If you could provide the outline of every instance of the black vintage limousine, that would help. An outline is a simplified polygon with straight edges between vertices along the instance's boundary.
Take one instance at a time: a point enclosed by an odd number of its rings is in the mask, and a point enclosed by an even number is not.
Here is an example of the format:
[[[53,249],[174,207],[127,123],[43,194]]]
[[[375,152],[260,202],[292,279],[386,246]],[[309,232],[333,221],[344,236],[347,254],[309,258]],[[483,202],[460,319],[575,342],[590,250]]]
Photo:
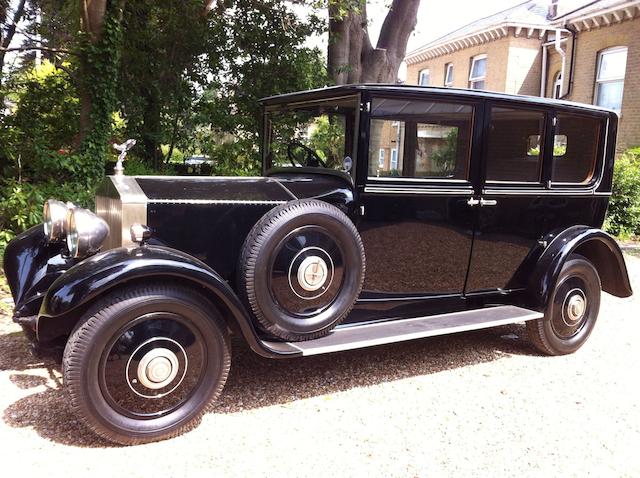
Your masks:
[[[601,289],[620,298],[632,293],[623,257],[615,241],[601,229],[611,191],[617,121],[616,113],[587,105],[475,91],[405,86],[349,85],[265,98],[263,102],[263,177],[131,177],[123,174],[121,162],[97,190],[96,213],[54,200],[45,203],[45,222],[16,237],[6,249],[4,268],[15,302],[15,319],[34,343],[64,344],[63,375],[72,408],[91,429],[110,440],[127,445],[171,437],[192,427],[222,390],[230,367],[230,334],[241,336],[255,353],[271,358],[295,358],[525,321],[533,345],[547,355],[574,353],[592,333],[599,310]]]

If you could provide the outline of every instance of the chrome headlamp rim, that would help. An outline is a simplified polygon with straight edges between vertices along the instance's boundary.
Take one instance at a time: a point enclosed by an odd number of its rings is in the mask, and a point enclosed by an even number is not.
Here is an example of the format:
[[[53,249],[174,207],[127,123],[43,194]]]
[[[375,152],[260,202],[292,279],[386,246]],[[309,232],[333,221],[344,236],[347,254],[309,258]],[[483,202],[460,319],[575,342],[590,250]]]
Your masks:
[[[109,227],[104,220],[89,210],[82,208],[69,208],[66,217],[67,229],[66,242],[69,255],[73,258],[83,258],[95,253],[99,250],[109,233]]]
[[[43,225],[45,235],[50,242],[57,242],[62,240],[65,236],[67,232],[67,221],[68,205],[61,201],[53,199],[48,199],[43,206]]]

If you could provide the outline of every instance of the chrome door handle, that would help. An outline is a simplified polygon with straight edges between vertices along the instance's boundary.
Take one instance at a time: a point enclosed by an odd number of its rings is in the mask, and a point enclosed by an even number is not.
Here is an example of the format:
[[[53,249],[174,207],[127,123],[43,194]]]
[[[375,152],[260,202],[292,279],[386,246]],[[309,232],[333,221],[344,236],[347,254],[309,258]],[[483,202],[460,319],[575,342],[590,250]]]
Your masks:
[[[496,206],[497,204],[497,200],[493,199],[488,200],[486,199],[482,199],[481,197],[480,201],[480,205],[481,207],[488,206]]]
[[[467,202],[468,205],[474,207],[472,206],[476,206],[480,204],[480,200],[477,199],[472,197],[473,198],[469,198]]]

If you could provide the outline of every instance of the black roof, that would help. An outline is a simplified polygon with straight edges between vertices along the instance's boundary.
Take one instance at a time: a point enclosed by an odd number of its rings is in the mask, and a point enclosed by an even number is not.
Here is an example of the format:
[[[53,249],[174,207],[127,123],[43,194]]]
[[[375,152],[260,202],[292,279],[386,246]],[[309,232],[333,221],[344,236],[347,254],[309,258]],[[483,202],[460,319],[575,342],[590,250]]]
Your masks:
[[[260,99],[260,103],[266,106],[314,100],[318,99],[342,96],[359,93],[365,91],[378,93],[397,94],[435,94],[457,98],[477,98],[494,99],[524,103],[535,105],[567,107],[584,110],[590,112],[603,112],[611,114],[618,114],[614,111],[597,106],[587,104],[534,96],[517,95],[495,92],[457,88],[391,84],[348,84],[295,92],[277,95]]]

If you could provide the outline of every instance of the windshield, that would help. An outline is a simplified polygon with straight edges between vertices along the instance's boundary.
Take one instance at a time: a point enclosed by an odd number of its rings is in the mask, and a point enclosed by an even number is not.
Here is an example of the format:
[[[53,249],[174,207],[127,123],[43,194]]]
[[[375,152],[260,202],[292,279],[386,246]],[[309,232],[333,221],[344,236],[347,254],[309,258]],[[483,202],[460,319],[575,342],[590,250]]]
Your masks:
[[[275,167],[316,167],[347,171],[351,170],[353,165],[357,113],[359,102],[358,97],[354,96],[280,106],[266,111],[266,123],[265,160],[267,169]]]

